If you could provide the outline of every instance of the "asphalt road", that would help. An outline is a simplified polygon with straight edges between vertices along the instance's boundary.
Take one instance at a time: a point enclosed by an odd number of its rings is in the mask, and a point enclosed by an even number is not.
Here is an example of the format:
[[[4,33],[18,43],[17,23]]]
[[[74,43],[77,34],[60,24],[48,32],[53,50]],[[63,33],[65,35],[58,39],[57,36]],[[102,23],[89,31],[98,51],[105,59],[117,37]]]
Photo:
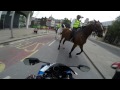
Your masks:
[[[0,78],[3,79],[22,79],[26,78],[29,74],[34,74],[36,75],[38,73],[39,69],[43,63],[40,63],[33,66],[28,66],[23,63],[24,58],[29,57],[35,57],[43,61],[50,62],[50,63],[54,63],[56,62],[61,63],[67,65],[80,65],[78,64],[86,65],[90,67],[90,71],[88,72],[83,72],[76,68],[72,68],[79,74],[76,76],[74,74],[74,78],[79,79],[102,79],[102,77],[100,75],[92,65],[87,58],[83,53],[81,55],[77,56],[76,57],[76,53],[80,51],[79,47],[78,47],[74,50],[72,54],[72,58],[70,58],[69,59],[68,54],[71,49],[73,44],[70,42],[66,41],[64,47],[66,48],[64,49],[63,50],[62,46],[60,50],[56,49],[58,48],[59,41],[54,39],[54,35],[45,35],[37,38],[27,39],[19,41],[14,42],[9,44],[10,45],[2,46],[0,48],[0,62],[4,63],[5,65],[5,66],[4,70],[0,72]]]
[[[115,55],[119,57],[120,57],[120,47],[119,49],[117,48],[111,47],[111,46],[104,43],[99,42],[93,39],[89,38],[89,40],[98,45],[110,52]]]

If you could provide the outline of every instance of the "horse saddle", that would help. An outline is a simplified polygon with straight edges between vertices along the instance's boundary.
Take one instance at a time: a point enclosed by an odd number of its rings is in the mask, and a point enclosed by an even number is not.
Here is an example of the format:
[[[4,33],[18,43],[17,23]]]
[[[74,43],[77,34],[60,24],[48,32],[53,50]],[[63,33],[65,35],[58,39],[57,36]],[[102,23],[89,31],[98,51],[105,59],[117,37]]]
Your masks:
[[[73,41],[76,35],[80,28],[79,27],[76,31],[72,32],[70,39],[70,41]]]
[[[70,41],[73,41],[76,35],[79,31],[81,32],[85,27],[86,26],[81,26],[83,27],[79,27],[75,32],[74,30],[73,35]]]

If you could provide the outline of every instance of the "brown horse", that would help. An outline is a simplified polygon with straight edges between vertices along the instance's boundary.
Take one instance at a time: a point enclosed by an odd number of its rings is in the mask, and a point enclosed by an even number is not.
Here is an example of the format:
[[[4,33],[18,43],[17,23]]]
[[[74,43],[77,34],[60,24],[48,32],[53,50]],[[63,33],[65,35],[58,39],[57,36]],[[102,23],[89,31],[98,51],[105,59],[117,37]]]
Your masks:
[[[98,37],[103,37],[103,28],[102,24],[98,21],[94,20],[95,21],[90,21],[88,25],[83,27],[82,26],[82,30],[80,29],[78,29],[76,33],[75,32],[74,37],[72,41],[74,44],[69,54],[69,58],[73,57],[72,56],[71,54],[73,50],[74,50],[77,45],[80,47],[81,51],[82,52],[80,52],[75,55],[80,55],[83,51],[83,46],[86,42],[87,38],[91,35],[92,31],[96,31],[95,32]],[[59,51],[61,42],[63,39],[64,38],[63,44],[66,42],[64,41],[69,41],[70,35],[71,35],[71,31],[67,28],[63,29],[63,30],[61,39],[59,43],[58,49]]]

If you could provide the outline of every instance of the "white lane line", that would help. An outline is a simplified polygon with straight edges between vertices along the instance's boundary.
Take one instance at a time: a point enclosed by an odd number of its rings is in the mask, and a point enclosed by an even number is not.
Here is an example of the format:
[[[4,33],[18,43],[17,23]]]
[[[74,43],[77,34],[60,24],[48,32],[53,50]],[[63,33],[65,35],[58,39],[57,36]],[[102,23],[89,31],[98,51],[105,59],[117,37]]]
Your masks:
[[[2,78],[5,79],[10,79],[12,77],[9,76],[4,77],[6,78]]]
[[[55,40],[48,45],[48,46],[52,45],[56,40]]]

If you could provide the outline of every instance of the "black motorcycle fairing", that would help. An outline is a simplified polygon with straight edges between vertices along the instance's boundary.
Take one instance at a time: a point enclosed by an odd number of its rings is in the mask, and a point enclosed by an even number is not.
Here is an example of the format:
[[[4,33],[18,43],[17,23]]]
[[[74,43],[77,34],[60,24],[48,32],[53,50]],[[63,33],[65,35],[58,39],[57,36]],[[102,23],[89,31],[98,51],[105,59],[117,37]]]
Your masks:
[[[68,74],[67,75],[67,71],[70,71],[74,73],[75,75],[75,72],[70,68],[69,67],[59,63],[55,64],[53,64],[53,65],[49,67],[49,69],[44,72],[51,76],[55,78],[61,79],[62,78],[66,78]]]

